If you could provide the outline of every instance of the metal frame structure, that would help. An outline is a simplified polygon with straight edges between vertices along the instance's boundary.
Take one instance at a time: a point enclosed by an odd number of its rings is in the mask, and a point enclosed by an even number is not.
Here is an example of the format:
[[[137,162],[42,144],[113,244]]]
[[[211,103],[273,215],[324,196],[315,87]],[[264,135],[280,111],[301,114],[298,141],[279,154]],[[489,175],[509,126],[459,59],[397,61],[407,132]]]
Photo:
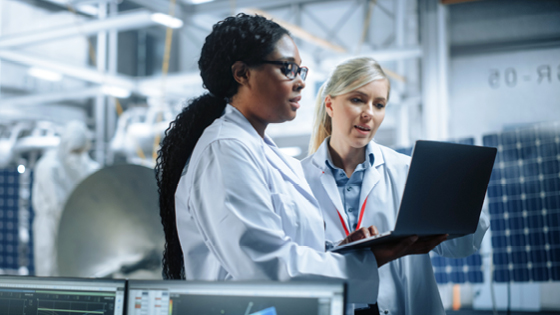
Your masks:
[[[426,126],[424,134],[416,137],[440,138],[445,136],[445,119],[434,121],[435,113],[445,109],[444,104],[433,109],[434,99],[445,99],[445,95],[431,93],[432,87],[445,82],[447,68],[445,63],[434,62],[448,49],[443,35],[432,39],[428,35],[420,46],[417,14],[437,25],[439,31],[445,30],[445,19],[439,15],[433,20],[428,13],[434,8],[442,12],[442,5],[430,0],[406,0],[389,1],[385,0],[354,0],[350,1],[322,0],[275,0],[267,1],[245,0],[229,1],[219,0],[198,4],[185,0],[177,0],[176,16],[186,22],[185,26],[178,31],[181,50],[194,55],[200,51],[204,34],[208,33],[212,24],[227,15],[243,10],[256,10],[260,13],[269,15],[278,21],[284,17],[284,24],[297,30],[293,32],[301,50],[313,56],[316,66],[313,70],[325,76],[328,67],[357,54],[371,56],[383,63],[394,81],[391,96],[396,118],[386,124],[397,135],[390,140],[396,146],[407,146],[414,140],[412,134]],[[117,32],[149,28],[157,24],[150,18],[153,12],[168,13],[171,0],[123,0],[141,8],[133,12],[118,12],[118,2],[111,0],[68,0],[71,8],[85,3],[97,5],[98,15],[93,18],[76,11],[84,22],[20,35],[0,36],[0,59],[29,66],[40,66],[89,83],[81,90],[25,95],[14,97],[0,97],[0,102],[12,106],[39,102],[48,103],[94,97],[93,112],[95,122],[96,136],[95,159],[102,163],[107,152],[105,145],[116,125],[115,100],[102,93],[102,86],[108,85],[123,88],[141,97],[149,97],[159,94],[153,87],[161,77],[133,77],[117,73]],[[96,36],[95,67],[70,65],[25,53],[15,48],[51,41],[72,36]],[[186,85],[200,85],[197,70],[192,67],[196,62],[182,62],[180,73],[173,73],[165,82],[166,97],[177,98]],[[419,60],[422,60],[423,79],[437,77],[437,81],[420,89]],[[64,9],[59,0],[35,0],[27,2],[55,6]],[[432,34],[426,23],[422,30],[422,35]],[[416,118],[419,112],[425,117],[419,127]],[[336,14],[317,8],[328,8],[337,7]],[[390,21],[379,27],[373,24],[378,20]],[[350,25],[356,29],[351,35],[344,29]],[[420,111],[420,98],[426,106]],[[427,3],[432,3],[430,9],[426,9]],[[435,124],[438,131],[431,130]]]

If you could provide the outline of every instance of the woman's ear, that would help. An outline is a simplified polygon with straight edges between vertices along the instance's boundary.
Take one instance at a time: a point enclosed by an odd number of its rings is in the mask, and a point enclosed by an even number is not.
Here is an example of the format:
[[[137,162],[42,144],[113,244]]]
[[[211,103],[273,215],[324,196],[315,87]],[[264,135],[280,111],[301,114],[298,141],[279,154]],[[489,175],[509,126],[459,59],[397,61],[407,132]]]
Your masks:
[[[332,105],[333,105],[331,96],[329,95],[328,94],[325,98],[324,103],[325,108],[328,115],[332,118],[333,114],[333,110]]]
[[[235,81],[242,85],[246,84],[248,82],[248,78],[249,70],[247,66],[244,62],[240,61],[236,61],[231,67],[233,76]]]

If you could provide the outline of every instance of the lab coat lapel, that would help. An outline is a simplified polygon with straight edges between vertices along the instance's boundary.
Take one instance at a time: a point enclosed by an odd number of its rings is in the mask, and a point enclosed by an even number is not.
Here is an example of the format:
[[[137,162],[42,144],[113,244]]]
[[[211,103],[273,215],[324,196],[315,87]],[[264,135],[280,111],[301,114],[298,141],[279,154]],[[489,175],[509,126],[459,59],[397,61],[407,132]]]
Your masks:
[[[374,163],[372,167],[368,167],[365,171],[362,184],[360,196],[360,207],[362,206],[365,200],[370,194],[375,186],[381,179],[381,175],[377,169],[380,165],[384,164],[383,156],[382,155],[379,146],[372,141],[368,145],[370,152],[374,154]],[[365,157],[369,159],[369,156]]]
[[[348,221],[341,199],[340,194],[336,185],[336,182],[333,176],[331,171],[324,171],[320,176],[321,183],[329,198],[336,209],[344,220],[347,227],[348,227]]]
[[[336,181],[331,171],[328,167],[325,162],[327,159],[327,141],[323,141],[322,145],[321,145],[317,151],[313,156],[312,160],[312,164],[316,167],[322,172],[319,176],[320,181],[323,188],[326,193],[332,204],[342,217],[347,228],[349,228],[348,219],[342,203],[341,197],[336,184]]]
[[[267,159],[271,165],[279,171],[282,175],[284,179],[290,182],[295,186],[305,193],[307,198],[315,203],[316,202],[313,194],[309,186],[306,181],[300,166],[297,161],[292,161],[284,156],[275,145],[270,138],[266,137],[265,141],[266,145],[271,150],[269,154],[266,154]]]

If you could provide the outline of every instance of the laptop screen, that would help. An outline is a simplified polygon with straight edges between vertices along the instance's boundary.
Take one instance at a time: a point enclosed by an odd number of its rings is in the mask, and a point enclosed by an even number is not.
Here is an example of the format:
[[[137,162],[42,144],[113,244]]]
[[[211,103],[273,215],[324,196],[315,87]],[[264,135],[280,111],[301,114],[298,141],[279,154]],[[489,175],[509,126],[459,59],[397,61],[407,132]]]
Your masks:
[[[129,280],[128,295],[128,315],[184,314],[188,315],[213,314],[260,315],[287,315],[298,314],[321,315],[343,315],[345,305],[345,283],[301,282],[196,282],[175,280],[161,281],[147,281]]]
[[[5,310],[10,314],[80,314],[103,315],[124,315],[125,295],[125,286],[126,280],[84,279],[42,277],[15,276],[0,276],[0,310]]]

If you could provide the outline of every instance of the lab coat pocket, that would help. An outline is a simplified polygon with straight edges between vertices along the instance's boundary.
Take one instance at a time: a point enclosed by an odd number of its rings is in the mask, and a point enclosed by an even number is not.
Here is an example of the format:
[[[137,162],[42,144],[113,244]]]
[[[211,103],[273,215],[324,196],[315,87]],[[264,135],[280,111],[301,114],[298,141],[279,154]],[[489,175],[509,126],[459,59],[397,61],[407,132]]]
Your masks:
[[[299,235],[300,219],[297,210],[296,206],[292,198],[288,195],[280,193],[272,193],[272,201],[275,212],[281,217],[283,229],[287,235],[293,240],[297,240]]]

